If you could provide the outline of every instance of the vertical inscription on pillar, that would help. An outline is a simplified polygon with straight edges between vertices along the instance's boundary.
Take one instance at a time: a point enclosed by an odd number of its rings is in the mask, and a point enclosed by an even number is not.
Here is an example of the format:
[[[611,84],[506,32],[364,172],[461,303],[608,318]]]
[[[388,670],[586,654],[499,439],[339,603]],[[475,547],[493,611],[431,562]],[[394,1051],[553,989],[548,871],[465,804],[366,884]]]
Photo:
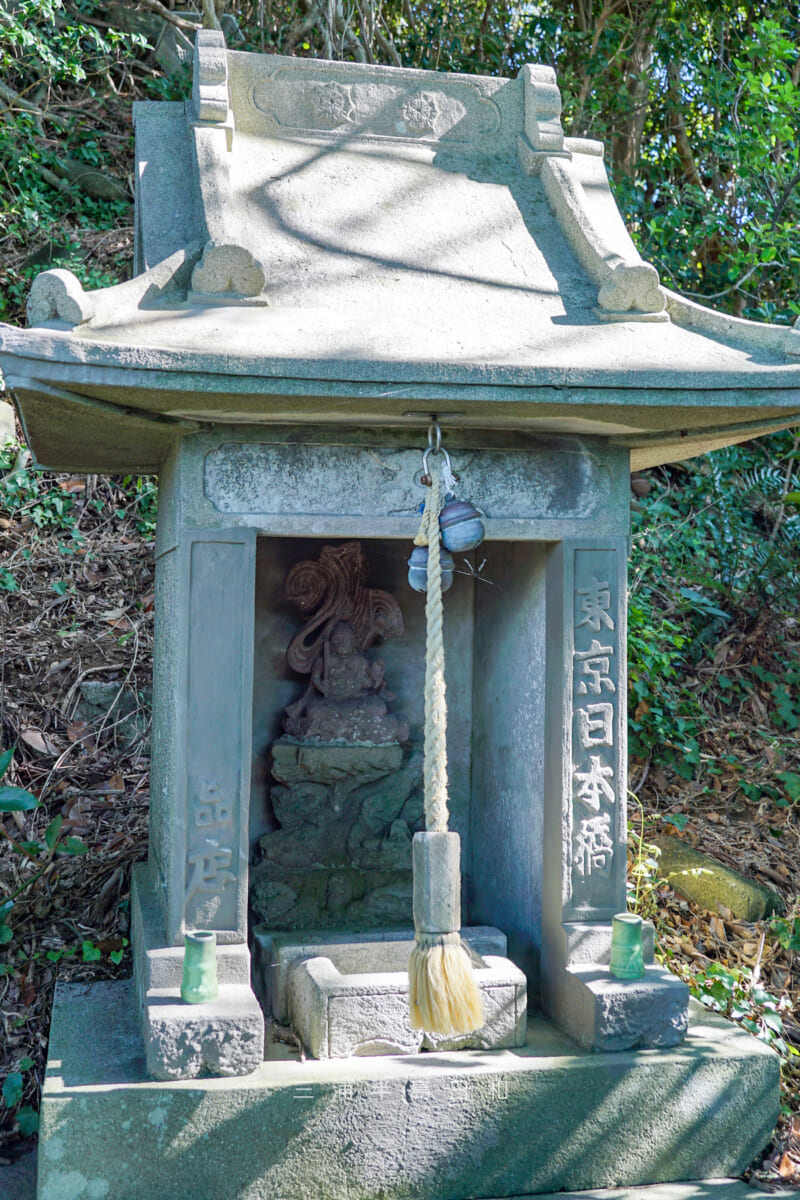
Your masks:
[[[619,746],[619,676],[618,585],[616,556],[613,550],[575,550],[574,583],[572,690],[572,810],[571,887],[573,908],[582,911],[613,908],[617,894],[616,880],[619,866],[614,857],[624,853],[624,847],[617,844],[619,782],[616,777],[617,750]]]
[[[236,930],[241,923],[242,890],[247,886],[242,855],[242,771],[249,750],[242,720],[242,690],[247,687],[248,635],[250,624],[242,602],[253,605],[247,546],[234,541],[196,540],[190,546],[188,680],[186,724],[186,882],[184,919],[187,929]]]

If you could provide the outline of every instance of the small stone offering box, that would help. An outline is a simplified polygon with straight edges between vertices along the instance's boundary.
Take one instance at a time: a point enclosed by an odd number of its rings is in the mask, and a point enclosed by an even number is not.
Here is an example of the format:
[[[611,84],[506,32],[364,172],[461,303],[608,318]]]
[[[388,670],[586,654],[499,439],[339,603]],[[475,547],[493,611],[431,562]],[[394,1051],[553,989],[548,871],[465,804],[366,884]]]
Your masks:
[[[0,363],[39,463],[70,471],[159,472],[150,854],[134,871],[131,910],[136,982],[58,991],[41,1117],[39,1200],[307,1200],[461,1200],[739,1174],[767,1139],[778,1112],[778,1059],[761,1044],[689,1007],[686,986],[654,962],[652,927],[644,927],[644,977],[618,980],[609,971],[612,917],[626,908],[626,588],[631,472],[795,424],[800,410],[800,332],[719,316],[667,291],[630,241],[609,188],[599,143],[564,137],[555,73],[532,65],[510,80],[228,52],[220,33],[197,31],[192,100],[136,105],[136,260],[133,280],[90,293],[66,270],[43,271],[31,288],[28,330],[0,326]],[[463,935],[479,956],[488,1024],[468,1047],[424,1041],[407,1025],[403,963],[412,938],[411,836],[420,829],[425,622],[422,598],[407,585],[407,564],[423,498],[421,451],[431,416],[439,417],[461,496],[481,508],[487,540],[458,562],[445,605],[450,820],[461,841]],[[197,930],[216,934],[219,998],[195,1005],[180,1001],[184,935]],[[293,1023],[309,1057],[301,1060],[285,1023]]]
[[[498,929],[463,929],[463,937],[474,956],[474,967],[486,1018],[484,1026],[475,1033],[449,1036],[424,1033],[410,1026],[408,992],[408,960],[414,944],[411,931],[381,931],[380,940],[367,933],[354,941],[345,941],[343,935],[272,936],[256,929],[255,938],[263,957],[259,967],[269,979],[269,1007],[275,1015],[289,1023],[297,1032],[307,1052],[317,1059],[387,1054],[409,1054],[424,1050],[505,1049],[525,1045],[527,1034],[527,984],[525,975],[506,958],[506,939]]]

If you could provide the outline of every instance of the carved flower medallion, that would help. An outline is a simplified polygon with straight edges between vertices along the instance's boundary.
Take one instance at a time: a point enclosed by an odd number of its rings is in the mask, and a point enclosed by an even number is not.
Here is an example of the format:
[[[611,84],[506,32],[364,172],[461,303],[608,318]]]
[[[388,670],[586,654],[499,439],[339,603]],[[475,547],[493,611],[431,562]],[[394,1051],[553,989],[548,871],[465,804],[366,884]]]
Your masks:
[[[319,119],[328,126],[336,126],[352,122],[355,111],[352,96],[352,90],[350,86],[333,82],[314,85],[313,101]]]
[[[433,130],[438,111],[434,95],[427,92],[420,92],[406,99],[402,106],[402,115],[407,127],[415,132],[421,133],[429,130]]]

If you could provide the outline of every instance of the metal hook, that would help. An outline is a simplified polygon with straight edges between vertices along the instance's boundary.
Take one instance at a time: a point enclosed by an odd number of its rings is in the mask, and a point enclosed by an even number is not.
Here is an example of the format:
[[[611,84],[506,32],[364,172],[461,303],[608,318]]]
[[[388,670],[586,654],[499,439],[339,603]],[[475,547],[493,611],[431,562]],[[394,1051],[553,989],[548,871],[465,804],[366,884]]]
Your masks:
[[[446,449],[442,446],[429,445],[423,452],[423,466],[421,482],[430,487],[430,483],[425,484],[426,479],[430,479],[428,468],[428,459],[431,452],[443,454],[446,469],[452,473],[452,469],[450,457]]]
[[[447,481],[458,481],[458,476],[453,473],[450,456],[442,444],[442,433],[440,425],[435,418],[431,418],[428,430],[428,446],[422,453],[423,462],[422,473],[420,481],[423,486],[431,486],[432,481],[428,468],[428,459],[431,453],[437,453],[442,455],[444,460],[443,469],[443,478]]]

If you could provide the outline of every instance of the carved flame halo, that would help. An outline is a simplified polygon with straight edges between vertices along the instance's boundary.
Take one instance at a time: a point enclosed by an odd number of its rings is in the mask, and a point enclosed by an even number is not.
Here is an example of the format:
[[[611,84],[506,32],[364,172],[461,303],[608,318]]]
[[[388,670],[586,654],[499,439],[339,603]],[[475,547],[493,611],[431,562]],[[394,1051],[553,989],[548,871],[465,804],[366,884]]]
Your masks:
[[[387,592],[364,586],[369,567],[359,542],[350,542],[338,547],[325,546],[317,561],[304,560],[296,564],[289,572],[286,583],[286,597],[304,614],[312,614],[305,628],[292,639],[287,650],[287,662],[292,669],[302,674],[309,674],[335,624],[341,621],[347,621],[353,628],[358,650],[362,652],[381,639],[385,640],[402,635],[404,628],[402,613],[397,600]]]

